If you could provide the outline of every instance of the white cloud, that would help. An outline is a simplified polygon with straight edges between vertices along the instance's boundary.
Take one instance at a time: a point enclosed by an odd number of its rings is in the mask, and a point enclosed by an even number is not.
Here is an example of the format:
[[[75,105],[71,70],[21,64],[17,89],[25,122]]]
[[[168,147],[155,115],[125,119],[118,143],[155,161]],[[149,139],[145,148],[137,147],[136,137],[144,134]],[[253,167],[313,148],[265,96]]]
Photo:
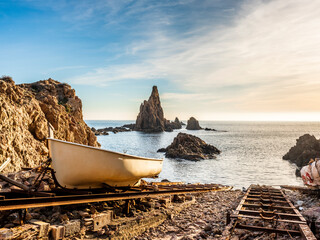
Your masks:
[[[178,94],[174,95],[167,93],[162,96],[167,99],[186,99],[190,96],[203,96],[196,99],[203,100],[205,96],[213,95],[214,97],[207,99],[213,104],[220,104],[227,101],[231,109],[242,108],[249,111],[255,111],[259,109],[267,111],[282,111],[286,109],[293,111],[299,111],[306,108],[311,111],[320,111],[320,99],[318,95],[320,88],[320,0],[292,0],[254,1],[245,1],[240,10],[236,11],[233,21],[226,26],[216,24],[210,21],[204,26],[199,26],[198,30],[182,35],[169,35],[167,30],[156,28],[155,31],[148,32],[144,40],[131,43],[123,54],[137,57],[133,62],[121,65],[109,65],[104,68],[100,68],[83,76],[74,77],[73,81],[84,84],[104,84],[110,81],[162,78],[166,78],[180,86],[182,90],[188,91],[192,94]],[[310,97],[302,97],[307,93]]]

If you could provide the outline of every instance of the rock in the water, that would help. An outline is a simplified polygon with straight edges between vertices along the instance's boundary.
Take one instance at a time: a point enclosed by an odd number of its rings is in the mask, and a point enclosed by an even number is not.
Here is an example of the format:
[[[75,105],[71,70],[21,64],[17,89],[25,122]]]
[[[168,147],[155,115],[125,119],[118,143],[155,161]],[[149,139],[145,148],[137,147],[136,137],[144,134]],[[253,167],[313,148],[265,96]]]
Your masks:
[[[141,105],[139,114],[138,114],[134,130],[138,131],[151,132],[161,132],[165,130],[165,121],[163,110],[161,106],[160,99],[158,91],[157,86],[153,86],[153,89],[148,101],[145,100]]]
[[[43,160],[47,158],[48,150],[44,140],[48,137],[47,122],[50,122],[55,127],[55,138],[92,146],[99,146],[95,135],[82,119],[82,105],[81,101],[75,94],[75,90],[71,88],[68,84],[64,84],[51,79],[40,81],[30,84],[15,85],[11,77],[0,77],[0,165],[9,157],[13,160],[4,171],[17,171],[24,167],[33,167],[38,165]]]
[[[203,129],[206,131],[218,131],[216,129],[208,128]]]
[[[197,161],[203,159],[214,159],[216,154],[220,154],[220,150],[219,150],[215,147],[204,142],[204,141],[197,137],[189,134],[183,133],[179,133],[174,139],[172,143],[167,148],[163,149],[164,148],[157,150],[160,152],[166,152],[165,156],[171,158],[177,158]]]
[[[181,129],[182,127],[182,125],[179,119],[178,118],[177,116],[174,121],[175,122],[172,122],[173,129]]]
[[[191,130],[198,130],[202,129],[200,126],[198,121],[193,117],[192,117],[188,120],[186,129]]]
[[[308,164],[310,160],[310,159],[319,158],[320,156],[320,140],[317,140],[314,136],[309,134],[306,134],[298,138],[295,146],[290,149],[288,153],[283,156],[283,160],[288,160],[294,163],[299,167],[301,167]]]
[[[135,128],[135,124],[134,123],[132,124],[126,124],[121,127],[126,128],[127,128],[131,130],[133,130]]]
[[[105,127],[107,128],[97,129],[93,129],[92,127],[92,131],[93,131],[95,135],[109,135],[109,132],[113,132],[115,134],[121,132],[126,132],[131,131],[131,129],[123,127]]]

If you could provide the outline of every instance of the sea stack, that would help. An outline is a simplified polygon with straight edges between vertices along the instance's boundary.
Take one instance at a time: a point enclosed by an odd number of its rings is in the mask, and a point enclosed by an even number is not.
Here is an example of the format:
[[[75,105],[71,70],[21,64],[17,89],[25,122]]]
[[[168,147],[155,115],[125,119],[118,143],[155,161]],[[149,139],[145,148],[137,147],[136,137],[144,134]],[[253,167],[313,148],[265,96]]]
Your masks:
[[[186,129],[189,130],[198,130],[202,129],[199,124],[198,120],[197,120],[193,117],[192,117],[188,120]]]
[[[139,114],[138,114],[134,130],[138,131],[149,132],[163,132],[165,129],[165,123],[166,121],[164,117],[163,109],[162,109],[159,95],[158,91],[157,86],[153,86],[151,95],[148,100],[148,101],[145,100],[141,105]]]

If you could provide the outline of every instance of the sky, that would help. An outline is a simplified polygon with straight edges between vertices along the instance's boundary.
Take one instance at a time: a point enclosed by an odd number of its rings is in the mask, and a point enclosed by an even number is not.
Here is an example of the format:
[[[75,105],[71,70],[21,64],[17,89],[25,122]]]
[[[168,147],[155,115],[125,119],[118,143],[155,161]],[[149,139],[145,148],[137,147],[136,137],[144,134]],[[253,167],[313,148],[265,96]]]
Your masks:
[[[16,83],[27,83],[50,78],[70,84],[82,100],[84,119],[119,120],[134,120],[138,113],[141,102],[149,97],[153,85],[157,85],[166,118],[173,120],[176,116],[183,120],[193,116],[201,120],[259,120],[320,121],[320,0],[175,0],[139,0],[135,1],[125,0],[0,0],[0,75],[10,75]]]

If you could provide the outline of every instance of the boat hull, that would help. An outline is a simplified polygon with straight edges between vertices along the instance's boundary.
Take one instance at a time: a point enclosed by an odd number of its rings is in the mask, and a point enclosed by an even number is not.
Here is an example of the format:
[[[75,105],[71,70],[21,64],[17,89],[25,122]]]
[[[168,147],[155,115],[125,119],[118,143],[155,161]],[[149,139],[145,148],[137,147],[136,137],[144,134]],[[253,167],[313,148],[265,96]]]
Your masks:
[[[146,158],[123,154],[87,146],[54,139],[48,139],[49,150],[52,161],[52,167],[55,173],[56,180],[62,187],[75,189],[100,188],[106,184],[113,187],[122,187],[139,185],[141,178],[148,177],[153,177],[159,174],[162,169],[163,159],[158,159]]]

